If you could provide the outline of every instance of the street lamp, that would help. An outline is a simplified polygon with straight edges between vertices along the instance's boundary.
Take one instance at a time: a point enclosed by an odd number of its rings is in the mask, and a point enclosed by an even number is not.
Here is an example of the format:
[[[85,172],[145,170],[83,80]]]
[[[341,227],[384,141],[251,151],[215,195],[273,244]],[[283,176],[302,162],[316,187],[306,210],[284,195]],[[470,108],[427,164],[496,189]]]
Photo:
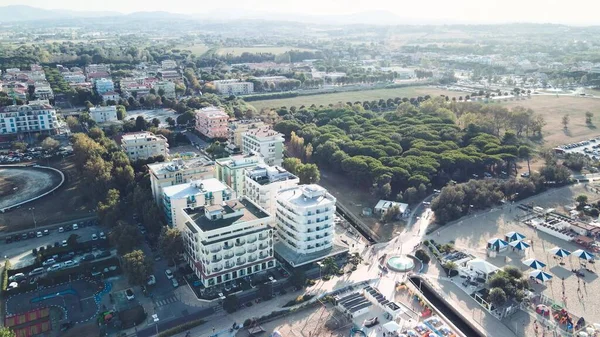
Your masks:
[[[271,276],[272,277],[269,277],[270,282],[271,286],[271,296],[273,299],[274,295],[274,284],[278,281],[276,280]]]
[[[321,272],[323,265],[321,262],[317,262],[317,264],[319,267],[319,279],[322,279],[322,275]]]
[[[66,302],[64,296],[59,293],[56,294],[57,297],[61,297],[63,301],[63,304],[64,306],[66,312],[67,310]]]
[[[158,336],[159,333],[158,326],[159,319],[157,314],[153,314],[152,317],[155,324],[156,330],[156,335]]]
[[[37,224],[34,212],[35,208],[34,207],[30,207],[29,209],[32,213],[33,220],[34,222],[34,226],[36,230],[37,228]]]

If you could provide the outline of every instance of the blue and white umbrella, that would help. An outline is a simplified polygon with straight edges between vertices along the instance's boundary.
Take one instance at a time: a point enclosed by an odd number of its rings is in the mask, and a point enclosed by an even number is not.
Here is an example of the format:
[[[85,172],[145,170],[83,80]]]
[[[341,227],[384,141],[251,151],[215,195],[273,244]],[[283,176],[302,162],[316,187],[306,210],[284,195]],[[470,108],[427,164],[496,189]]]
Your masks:
[[[538,270],[543,268],[547,265],[542,262],[538,260],[534,259],[527,259],[529,260],[524,260],[522,263],[527,266],[534,269]]]
[[[509,243],[501,239],[495,238],[488,240],[488,244],[492,247],[499,249],[506,247],[508,244]]]
[[[520,241],[526,238],[523,234],[516,232],[513,231],[506,234],[506,237],[509,242],[518,241]]]
[[[551,279],[552,279],[553,276],[552,275],[541,270],[535,270],[529,274],[532,277],[543,282],[545,282]]]
[[[530,247],[530,245],[522,241],[513,241],[509,243],[509,245],[519,250],[525,250],[525,249]]]
[[[550,252],[556,256],[563,258],[568,256],[572,253],[571,252],[562,248],[558,247],[553,247],[555,248],[550,249]]]
[[[573,255],[579,257],[577,258],[588,260],[592,260],[594,259],[594,255],[584,250],[580,249],[578,250],[577,250],[572,253]]]

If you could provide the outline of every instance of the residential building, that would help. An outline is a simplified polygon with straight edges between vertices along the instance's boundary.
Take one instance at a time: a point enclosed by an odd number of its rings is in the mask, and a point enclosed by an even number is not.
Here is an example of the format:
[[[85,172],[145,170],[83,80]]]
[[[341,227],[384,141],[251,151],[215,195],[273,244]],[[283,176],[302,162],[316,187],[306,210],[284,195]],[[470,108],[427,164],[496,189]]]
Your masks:
[[[114,101],[116,101],[115,102],[119,100],[120,96],[119,94],[113,91],[109,91],[102,94],[101,95],[103,102]]]
[[[165,60],[161,62],[161,68],[167,70],[175,69],[177,68],[177,64],[176,61],[172,60]]]
[[[166,218],[169,225],[183,231],[185,225],[186,219],[182,214],[183,210],[187,208],[195,208],[205,206],[221,205],[225,201],[232,199],[232,190],[215,178],[208,178],[210,179],[192,181],[188,183],[180,184],[163,188],[162,197],[162,205],[158,206],[163,209]]]
[[[186,219],[183,235],[186,259],[193,270],[205,287],[210,287],[265,271],[275,267],[276,261],[273,255],[273,229],[269,225],[271,216],[266,212],[246,198],[227,201],[220,205],[216,205],[185,209],[183,215]]]
[[[168,157],[169,146],[166,138],[161,135],[156,135],[150,132],[135,132],[124,134],[121,138],[121,146],[123,150],[127,155],[131,161],[136,161],[142,159],[146,159],[151,157],[160,156]]]
[[[164,90],[164,96],[172,99],[176,98],[175,85],[173,82],[165,81],[157,81],[159,82],[155,82],[153,87],[155,90],[158,95],[160,89]]]
[[[275,218],[278,240],[274,246],[276,253],[294,267],[317,261],[326,257],[338,254],[348,249],[334,245],[334,217],[336,209],[336,199],[321,186],[312,184],[296,186],[280,190],[276,197],[276,211]]]
[[[229,116],[223,109],[212,106],[196,110],[196,130],[203,135],[210,139],[219,138],[227,138],[228,134],[228,122]]]
[[[91,64],[85,67],[85,69],[87,74],[95,73],[99,73],[101,72],[106,73],[110,73],[110,65],[106,64]]]
[[[48,85],[40,85],[36,84],[35,86],[34,93],[35,97],[37,97],[37,99],[45,99],[49,100],[54,98],[54,95],[52,90],[50,86]]]
[[[162,69],[158,71],[158,77],[166,81],[173,81],[177,82],[182,81],[182,76],[178,71],[174,70],[162,70]]]
[[[97,123],[115,122],[118,121],[117,114],[116,106],[100,106],[98,107],[93,107],[89,109],[90,117]]]
[[[56,111],[50,104],[31,104],[29,105],[16,105],[0,108],[0,135],[4,135],[24,133],[44,133],[55,134],[59,126]]]
[[[108,92],[114,92],[114,84],[112,80],[110,79],[105,78],[95,79],[94,83],[96,90],[96,92],[100,95],[101,95]]]
[[[216,159],[215,164],[215,177],[228,186],[232,188],[236,195],[243,195],[244,191],[244,186],[245,176],[244,171],[247,169],[252,169],[262,162],[260,157],[256,155],[236,155],[231,157]]]
[[[272,83],[276,84],[282,82],[290,80],[290,79],[284,76],[258,76],[260,77],[255,77],[254,79],[263,83],[271,84]],[[269,86],[265,87],[268,88],[268,87]]]
[[[158,205],[162,205],[162,200],[163,188],[175,185],[188,183],[192,181],[206,179],[214,177],[215,173],[215,162],[206,157],[202,156],[198,156],[190,159],[183,159],[179,158],[172,161],[154,163],[148,165],[150,176],[152,192],[155,201]]]
[[[284,135],[267,127],[262,127],[264,128],[252,129],[242,134],[242,152],[247,153],[254,153],[262,156],[266,164],[271,166],[276,165],[282,165],[283,159]]]
[[[62,75],[65,81],[69,82],[70,83],[82,83],[86,82],[86,76],[81,73],[74,73],[68,72],[70,73],[63,73]]]
[[[103,78],[109,78],[110,76],[111,75],[107,72],[97,72],[95,73],[87,73],[86,76],[89,82],[95,82],[95,80]]]
[[[242,145],[242,135],[249,130],[266,127],[267,125],[259,119],[254,119],[252,120],[230,120],[228,126],[228,139],[230,144],[234,144],[241,149]]]
[[[398,207],[399,212],[398,216],[403,216],[406,211],[407,210],[409,205],[408,204],[391,201],[381,199],[374,208],[375,213],[381,216],[385,215],[390,208],[394,207]]]
[[[224,95],[245,95],[253,93],[254,89],[253,83],[249,82],[243,82],[237,79],[231,79],[229,80],[221,80],[213,81],[215,88],[219,94]]]
[[[283,189],[293,187],[299,185],[299,178],[279,166],[269,166],[261,164],[251,169],[247,169],[245,172],[244,195],[249,199],[264,209],[270,214],[276,214],[276,196],[279,191]]]

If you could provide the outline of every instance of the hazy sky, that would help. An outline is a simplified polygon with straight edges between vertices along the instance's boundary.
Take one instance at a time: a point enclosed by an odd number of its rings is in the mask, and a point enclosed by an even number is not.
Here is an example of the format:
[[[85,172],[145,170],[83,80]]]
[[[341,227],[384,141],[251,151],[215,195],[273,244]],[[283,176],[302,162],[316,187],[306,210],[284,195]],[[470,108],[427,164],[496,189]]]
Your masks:
[[[132,12],[137,11],[166,11],[178,13],[202,13],[233,8],[238,11],[261,11],[306,14],[346,14],[372,10],[386,10],[401,17],[423,19],[427,21],[488,23],[509,22],[541,22],[562,23],[579,25],[600,24],[600,0],[579,0],[575,1],[555,0],[387,0],[237,0],[220,1],[200,0],[105,0],[98,1],[66,0],[0,0],[0,5],[27,5],[50,9],[66,9],[79,10]]]

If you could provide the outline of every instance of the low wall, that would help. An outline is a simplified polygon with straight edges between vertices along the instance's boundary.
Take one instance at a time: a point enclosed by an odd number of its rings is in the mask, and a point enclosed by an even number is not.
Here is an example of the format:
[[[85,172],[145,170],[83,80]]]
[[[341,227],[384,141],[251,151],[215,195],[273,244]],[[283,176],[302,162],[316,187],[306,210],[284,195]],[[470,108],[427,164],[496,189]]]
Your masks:
[[[35,197],[0,209],[0,213],[5,213],[5,212],[22,205],[36,200],[41,198],[53,192],[63,185],[65,178],[63,173],[59,170],[51,167],[35,165],[31,166],[32,165],[0,165],[0,168],[26,168],[31,167],[41,169],[47,169],[52,170],[56,172],[60,175],[61,179],[60,183],[50,190]]]

